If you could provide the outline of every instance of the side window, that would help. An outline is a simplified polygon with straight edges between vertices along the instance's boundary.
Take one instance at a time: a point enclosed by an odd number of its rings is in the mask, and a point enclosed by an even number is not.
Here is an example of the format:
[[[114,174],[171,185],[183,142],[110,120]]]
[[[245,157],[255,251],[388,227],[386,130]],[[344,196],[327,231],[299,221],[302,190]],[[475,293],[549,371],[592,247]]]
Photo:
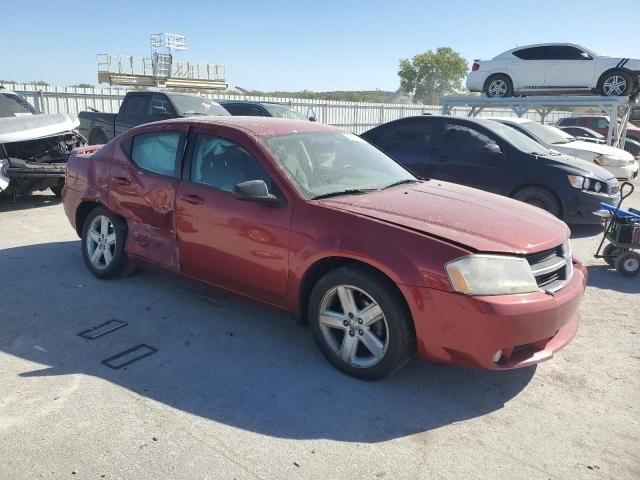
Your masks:
[[[163,110],[173,115],[174,110],[170,102],[165,96],[155,94],[151,96],[148,114],[152,115],[156,113],[157,109]]]
[[[122,113],[129,115],[142,115],[146,114],[147,107],[148,96],[144,95],[131,95],[127,100]]]
[[[447,122],[444,126],[444,130],[442,138],[442,147],[450,149],[470,153],[480,153],[481,148],[488,144],[497,143],[483,133],[473,128],[466,126]]]
[[[564,126],[571,126],[578,125],[578,120],[577,118],[567,117],[569,118],[565,118],[561,119],[559,125]]]
[[[233,115],[240,116],[265,116],[265,114],[262,110],[257,107],[253,105],[243,104],[231,104],[223,106]]]
[[[519,50],[512,52],[513,55],[523,60],[546,60],[546,47],[533,47],[531,48],[527,48]]]
[[[405,143],[411,143],[425,145],[431,145],[433,138],[435,122],[422,119],[420,120],[415,120],[400,122],[394,125],[382,134],[382,139],[389,141],[393,141]]]
[[[179,158],[182,148],[184,135],[180,132],[157,132],[138,135],[133,138],[131,150],[131,158],[136,165],[143,169],[162,175],[180,178]]]
[[[192,156],[190,178],[192,182],[204,184],[225,191],[231,192],[236,184],[251,180],[264,180],[270,192],[275,193],[271,180],[258,161],[252,155],[239,145],[226,139],[209,135],[200,134],[197,137]]]
[[[605,128],[609,128],[609,123],[606,119],[602,118],[597,118],[595,121],[595,128],[601,128],[599,129]]]
[[[578,48],[571,46],[548,46],[547,49],[547,60],[589,60],[592,58],[587,54]]]

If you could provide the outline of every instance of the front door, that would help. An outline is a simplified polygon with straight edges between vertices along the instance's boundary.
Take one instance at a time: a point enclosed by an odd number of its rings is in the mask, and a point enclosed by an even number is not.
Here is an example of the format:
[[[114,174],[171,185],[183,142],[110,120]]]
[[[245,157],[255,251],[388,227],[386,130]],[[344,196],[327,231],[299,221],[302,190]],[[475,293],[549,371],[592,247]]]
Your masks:
[[[577,47],[565,45],[567,46],[547,46],[547,62],[545,78],[546,88],[553,90],[562,89],[572,90],[589,89],[595,73],[595,62],[591,56]]]
[[[124,149],[115,148],[109,171],[109,209],[128,219],[128,234],[125,248],[127,252],[170,269],[178,270],[180,266],[175,225],[176,194],[180,181],[182,166],[182,159],[187,127],[166,126],[160,129],[156,126],[143,130],[123,143]]]
[[[509,184],[508,178],[510,175],[508,158],[505,151],[501,154],[489,151],[488,146],[494,144],[499,146],[499,140],[483,129],[467,123],[459,123],[454,120],[444,120],[442,135],[434,152],[434,178],[461,184],[500,194],[505,194]],[[503,144],[500,148],[506,148]]]
[[[185,273],[211,283],[276,304],[284,304],[287,283],[289,230],[293,207],[291,199],[287,200],[281,189],[268,173],[261,161],[266,161],[261,151],[253,141],[221,128],[202,127],[191,134],[187,168],[177,196],[177,228],[183,269]],[[239,200],[231,193],[237,183],[251,180],[265,180],[270,192],[284,199],[280,205],[268,204]]]

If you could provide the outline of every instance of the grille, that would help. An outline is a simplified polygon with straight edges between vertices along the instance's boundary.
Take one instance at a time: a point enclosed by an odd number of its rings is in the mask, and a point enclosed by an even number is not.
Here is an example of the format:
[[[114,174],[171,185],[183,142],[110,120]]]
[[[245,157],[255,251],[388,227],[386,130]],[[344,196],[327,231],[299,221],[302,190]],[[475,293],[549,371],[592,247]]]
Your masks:
[[[573,266],[567,242],[567,246],[563,245],[547,250],[528,255],[526,258],[530,266],[538,287],[543,290],[553,292],[558,290],[564,286],[571,279]]]

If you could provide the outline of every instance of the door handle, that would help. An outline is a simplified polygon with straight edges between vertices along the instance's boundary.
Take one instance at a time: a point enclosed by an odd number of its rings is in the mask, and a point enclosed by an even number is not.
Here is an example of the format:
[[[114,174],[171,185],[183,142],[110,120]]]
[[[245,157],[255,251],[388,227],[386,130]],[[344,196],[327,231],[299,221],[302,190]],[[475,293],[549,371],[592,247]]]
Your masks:
[[[118,184],[124,186],[129,185],[131,184],[132,180],[130,177],[118,176],[117,177],[113,177],[114,181]]]
[[[191,194],[184,194],[186,195],[181,195],[180,198],[186,202],[195,205],[199,205],[204,203],[204,202],[203,198],[197,195]]]

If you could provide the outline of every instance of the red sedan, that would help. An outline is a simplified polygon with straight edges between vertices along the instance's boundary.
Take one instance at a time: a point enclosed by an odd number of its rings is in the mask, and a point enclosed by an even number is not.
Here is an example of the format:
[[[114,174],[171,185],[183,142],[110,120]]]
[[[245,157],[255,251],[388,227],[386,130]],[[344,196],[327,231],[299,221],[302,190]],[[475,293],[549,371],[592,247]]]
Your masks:
[[[134,264],[151,263],[294,313],[309,323],[319,347],[333,366],[362,379],[381,379],[402,367],[416,352],[424,359],[494,369],[522,367],[548,359],[572,339],[578,327],[577,309],[586,284],[586,269],[571,256],[568,226],[540,209],[500,196],[444,182],[418,179],[377,149],[356,136],[319,123],[256,117],[228,117],[170,120],[132,128],[93,153],[82,149],[69,159],[63,197],[66,214],[82,240],[82,253],[88,269],[100,279],[129,274]]]

